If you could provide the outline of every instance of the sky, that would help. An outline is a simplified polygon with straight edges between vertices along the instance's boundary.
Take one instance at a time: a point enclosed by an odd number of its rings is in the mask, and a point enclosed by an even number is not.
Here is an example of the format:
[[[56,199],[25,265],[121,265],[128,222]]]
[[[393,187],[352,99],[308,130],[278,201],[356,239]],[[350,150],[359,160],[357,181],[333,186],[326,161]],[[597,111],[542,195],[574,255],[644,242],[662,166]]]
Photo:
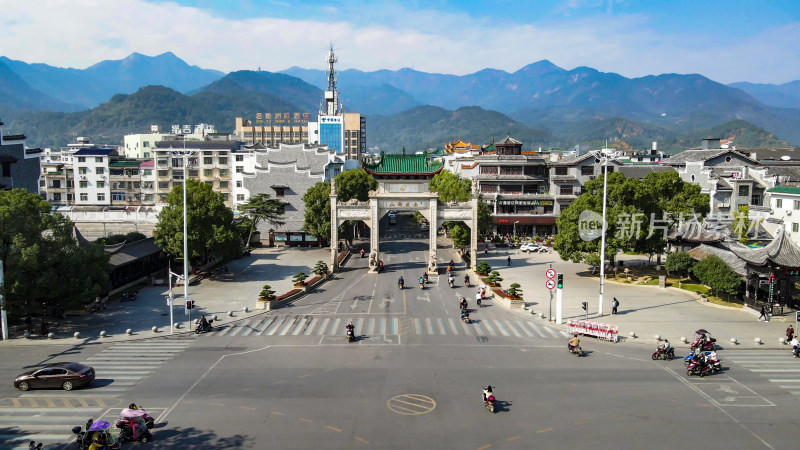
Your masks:
[[[460,0],[395,1],[335,0],[0,0],[0,55],[21,61],[82,69],[103,60],[122,59],[134,52],[152,56],[171,51],[190,64],[226,72],[238,70],[282,70],[293,66],[324,70],[327,46],[334,44],[339,61],[338,69],[370,70],[410,68],[421,71],[461,75],[491,68],[513,72],[529,64],[546,59],[565,69],[586,66],[631,78],[666,73],[698,73],[721,83],[743,81],[780,84],[800,79],[800,0]]]

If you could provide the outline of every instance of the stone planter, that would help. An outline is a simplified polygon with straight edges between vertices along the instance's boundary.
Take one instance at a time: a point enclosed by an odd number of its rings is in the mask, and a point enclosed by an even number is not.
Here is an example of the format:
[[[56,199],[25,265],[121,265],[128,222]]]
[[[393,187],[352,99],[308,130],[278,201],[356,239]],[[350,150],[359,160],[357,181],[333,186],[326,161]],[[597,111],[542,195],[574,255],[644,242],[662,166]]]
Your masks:
[[[256,304],[256,309],[264,310],[269,311],[270,309],[270,300],[263,300],[259,299]]]

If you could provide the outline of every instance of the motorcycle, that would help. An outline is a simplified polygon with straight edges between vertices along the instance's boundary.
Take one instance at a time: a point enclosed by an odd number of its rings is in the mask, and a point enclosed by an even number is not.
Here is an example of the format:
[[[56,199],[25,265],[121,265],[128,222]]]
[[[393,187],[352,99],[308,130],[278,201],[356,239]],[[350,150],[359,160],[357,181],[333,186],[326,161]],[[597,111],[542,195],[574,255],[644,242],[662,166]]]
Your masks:
[[[793,357],[797,358],[800,357],[800,346],[794,346],[792,350]]]
[[[104,442],[107,448],[113,449],[115,450],[120,448],[120,443],[115,440],[110,430],[111,424],[105,421],[100,420],[93,423],[85,432],[81,431],[81,426],[72,427],[72,431],[76,436],[76,446],[81,450],[88,450],[94,441]]]
[[[568,345],[568,348],[571,354],[575,354],[577,357],[581,357],[582,355],[582,349],[580,346],[576,346]]]
[[[471,323],[470,316],[469,318],[469,313],[464,309],[462,309],[461,314],[460,316],[463,321],[468,324]]]
[[[363,258],[365,257],[365,251],[362,249],[360,252],[360,257]]]
[[[702,377],[713,372],[712,364],[707,364],[701,361],[695,360],[687,367],[687,375],[698,375]]]
[[[212,327],[213,318],[212,320],[208,320],[205,326],[202,322],[198,321],[195,329],[195,333],[198,334],[213,331],[213,325]]]
[[[351,342],[355,342],[355,337],[353,329],[348,329],[346,333],[347,339],[347,340],[350,344]]]
[[[124,292],[121,297],[120,300],[122,302],[129,301],[133,301],[137,299],[138,293],[136,292]]]
[[[401,281],[399,281],[398,284],[398,288],[402,290],[404,287],[404,283]]]
[[[132,442],[136,441],[144,443],[152,440],[152,435],[147,426],[144,417],[147,414],[141,410],[123,409],[116,423],[116,427],[120,429],[119,438],[120,442]]]
[[[662,359],[666,360],[670,360],[674,359],[674,348],[670,346],[669,348],[663,347],[659,347],[652,355],[652,359],[655,360]]]
[[[714,351],[716,339],[712,337],[710,333],[704,329],[700,329],[695,332],[695,341],[691,345],[691,350],[695,351],[699,348],[701,352],[710,351]]]
[[[451,278],[448,278],[448,283],[450,287],[450,288],[454,288],[454,280],[451,276]]]
[[[148,414],[144,408],[140,405],[133,409],[128,409],[130,408],[123,409],[119,416],[122,416],[127,414],[131,414],[127,411],[140,411],[144,413],[142,416],[148,429],[154,428],[154,418]],[[138,414],[137,412],[132,414]]]
[[[419,288],[422,290],[424,290],[424,281],[420,281],[419,284]]]
[[[470,279],[468,275],[466,277],[465,275],[464,282],[465,286],[469,288],[470,287],[471,287]]]
[[[689,355],[684,358],[684,362],[686,367],[688,367],[695,358],[696,353],[697,352],[693,351],[689,353]],[[712,353],[709,351],[703,352],[703,356],[708,356]]]
[[[483,395],[485,406],[489,412],[494,413],[495,411],[495,405],[496,399],[492,392],[493,391],[488,391],[484,388],[484,397]]]

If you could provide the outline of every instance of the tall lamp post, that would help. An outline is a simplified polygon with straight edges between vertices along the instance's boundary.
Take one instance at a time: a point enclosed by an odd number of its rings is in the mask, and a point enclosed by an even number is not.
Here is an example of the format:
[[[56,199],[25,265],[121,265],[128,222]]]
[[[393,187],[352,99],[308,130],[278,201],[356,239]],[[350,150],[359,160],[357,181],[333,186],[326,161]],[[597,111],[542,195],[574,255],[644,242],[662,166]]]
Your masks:
[[[516,224],[520,222],[519,221],[515,221],[513,225],[513,231],[514,237],[516,240]]]
[[[602,221],[601,231],[600,268],[599,302],[598,311],[599,315],[603,316],[604,285],[605,265],[605,245],[607,225],[606,215],[607,201],[607,188],[608,162],[619,157],[620,153],[611,149],[605,148],[603,149],[590,152],[594,157],[602,163],[604,169],[603,184],[603,198]]]
[[[183,211],[183,240],[184,278],[183,282],[184,286],[184,304],[186,313],[188,317],[187,329],[191,329],[191,311],[188,307],[189,296],[188,291],[189,280],[188,275],[188,241],[187,237],[188,233],[187,218],[187,180],[188,160],[189,156],[194,156],[198,150],[188,150],[185,148],[186,142],[184,136],[184,146],[183,150],[172,150],[174,156],[182,157],[183,161]]]

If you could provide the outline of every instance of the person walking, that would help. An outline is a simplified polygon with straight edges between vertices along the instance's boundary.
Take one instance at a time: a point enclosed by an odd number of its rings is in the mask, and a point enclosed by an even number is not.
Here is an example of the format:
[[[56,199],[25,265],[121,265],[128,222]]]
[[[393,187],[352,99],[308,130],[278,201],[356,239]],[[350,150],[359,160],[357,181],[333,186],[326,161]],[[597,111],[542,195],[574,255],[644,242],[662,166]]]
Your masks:
[[[619,303],[615,296],[612,302],[612,310],[611,314],[614,315],[618,314],[618,309]]]
[[[507,261],[508,266],[511,266],[512,262],[511,263],[511,258],[512,257],[508,256]]]
[[[33,333],[32,320],[31,316],[29,313],[27,316],[26,314],[25,320],[26,328],[28,333]]]
[[[788,342],[792,340],[795,331],[792,325],[789,325],[786,331],[787,341]]]
[[[759,322],[763,316],[766,322],[767,321],[766,314],[765,306],[763,304],[760,310],[760,315],[758,318]]]

